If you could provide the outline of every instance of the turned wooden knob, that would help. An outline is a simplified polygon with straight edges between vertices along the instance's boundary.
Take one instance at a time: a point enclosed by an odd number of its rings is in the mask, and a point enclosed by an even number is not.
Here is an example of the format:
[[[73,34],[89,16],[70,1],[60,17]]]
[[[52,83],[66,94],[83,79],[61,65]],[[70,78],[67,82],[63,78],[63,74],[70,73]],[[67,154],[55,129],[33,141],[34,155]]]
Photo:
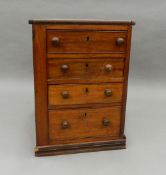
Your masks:
[[[65,64],[61,66],[61,70],[64,72],[65,72],[69,69],[68,65]]]
[[[106,65],[105,66],[105,71],[110,72],[112,71],[112,65],[108,64]]]
[[[107,97],[113,96],[112,95],[112,91],[110,89],[106,89],[104,92]]]
[[[67,98],[69,98],[69,92],[67,91],[62,91],[61,93],[62,97],[66,99]]]
[[[116,39],[116,45],[119,46],[123,45],[125,41],[124,38],[120,38],[120,37]]]
[[[67,121],[63,121],[61,124],[62,129],[66,129],[69,128],[69,122]]]
[[[104,126],[109,126],[110,124],[110,120],[105,118],[105,120],[104,118],[102,122]]]
[[[52,44],[55,48],[56,47],[60,45],[60,41],[58,37],[53,37],[52,40]]]

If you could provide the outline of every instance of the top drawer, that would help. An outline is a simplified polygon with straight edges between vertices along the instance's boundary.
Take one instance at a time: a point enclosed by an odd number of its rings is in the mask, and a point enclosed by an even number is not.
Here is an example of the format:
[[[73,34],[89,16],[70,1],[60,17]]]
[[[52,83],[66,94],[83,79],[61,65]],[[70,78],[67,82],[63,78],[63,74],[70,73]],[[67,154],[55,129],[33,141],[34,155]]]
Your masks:
[[[47,33],[47,49],[48,53],[107,53],[118,52],[123,53],[126,51],[127,39],[127,32],[125,31],[80,31],[76,30],[72,31],[58,30],[48,30]]]

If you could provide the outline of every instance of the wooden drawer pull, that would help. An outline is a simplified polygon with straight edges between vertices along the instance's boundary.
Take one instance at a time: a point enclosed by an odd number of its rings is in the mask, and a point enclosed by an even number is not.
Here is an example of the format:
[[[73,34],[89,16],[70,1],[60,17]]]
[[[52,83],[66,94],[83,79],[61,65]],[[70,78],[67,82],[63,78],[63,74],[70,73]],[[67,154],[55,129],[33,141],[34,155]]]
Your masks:
[[[112,96],[112,91],[110,89],[106,89],[104,92],[104,94],[108,97]]]
[[[105,119],[107,118],[103,119],[103,122],[102,122],[104,126],[109,126],[110,124],[110,123],[109,119]]]
[[[67,91],[63,91],[62,90],[61,95],[64,99],[69,98],[69,92]]]
[[[53,37],[52,40],[52,44],[55,48],[56,47],[60,45],[60,41],[58,37]]]
[[[111,72],[112,70],[112,65],[108,64],[106,65],[105,66],[105,71],[107,72]]]
[[[61,124],[62,129],[66,129],[69,128],[69,122],[67,121],[63,121]]]
[[[120,38],[120,37],[116,39],[116,45],[118,46],[122,46],[123,45],[125,41],[124,38]]]
[[[65,72],[69,69],[69,66],[65,64],[61,66],[61,69],[64,73]]]

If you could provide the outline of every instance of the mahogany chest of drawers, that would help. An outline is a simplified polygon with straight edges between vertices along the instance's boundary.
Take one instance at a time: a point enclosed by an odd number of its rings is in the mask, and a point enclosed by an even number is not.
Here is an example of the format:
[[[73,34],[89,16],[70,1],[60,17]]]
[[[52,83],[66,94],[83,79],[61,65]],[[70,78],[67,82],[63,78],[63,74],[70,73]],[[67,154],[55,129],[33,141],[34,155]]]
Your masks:
[[[36,130],[36,141],[35,156],[55,155],[81,152],[105,150],[122,149],[126,147],[126,138],[124,134],[125,113],[127,93],[127,88],[129,65],[132,26],[135,23],[131,21],[89,21],[84,20],[80,21],[74,20],[30,20],[29,23],[32,24],[33,34],[34,81],[35,85],[35,108]]]

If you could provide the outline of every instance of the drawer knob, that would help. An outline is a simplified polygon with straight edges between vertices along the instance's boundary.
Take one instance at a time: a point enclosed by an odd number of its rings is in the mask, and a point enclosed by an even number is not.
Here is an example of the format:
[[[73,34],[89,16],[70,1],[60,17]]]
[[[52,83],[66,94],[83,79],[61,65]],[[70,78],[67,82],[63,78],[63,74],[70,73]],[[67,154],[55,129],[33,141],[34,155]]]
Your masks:
[[[64,91],[61,93],[62,97],[66,99],[67,98],[69,98],[69,92],[68,91]]]
[[[110,89],[106,89],[104,92],[107,97],[113,96],[112,95],[112,91]]]
[[[69,122],[67,121],[63,121],[61,124],[62,129],[66,129],[69,128]]]
[[[65,64],[61,66],[61,69],[64,73],[65,72],[69,69],[69,66]]]
[[[108,64],[106,65],[105,66],[105,71],[110,72],[112,71],[112,65]]]
[[[55,48],[56,47],[60,45],[60,41],[58,37],[53,37],[52,40],[52,44]]]
[[[117,38],[116,41],[116,45],[118,46],[122,46],[123,45],[125,41],[124,38]]]
[[[110,124],[110,120],[105,118],[104,120],[103,118],[103,122],[102,122],[104,126],[109,126]]]

